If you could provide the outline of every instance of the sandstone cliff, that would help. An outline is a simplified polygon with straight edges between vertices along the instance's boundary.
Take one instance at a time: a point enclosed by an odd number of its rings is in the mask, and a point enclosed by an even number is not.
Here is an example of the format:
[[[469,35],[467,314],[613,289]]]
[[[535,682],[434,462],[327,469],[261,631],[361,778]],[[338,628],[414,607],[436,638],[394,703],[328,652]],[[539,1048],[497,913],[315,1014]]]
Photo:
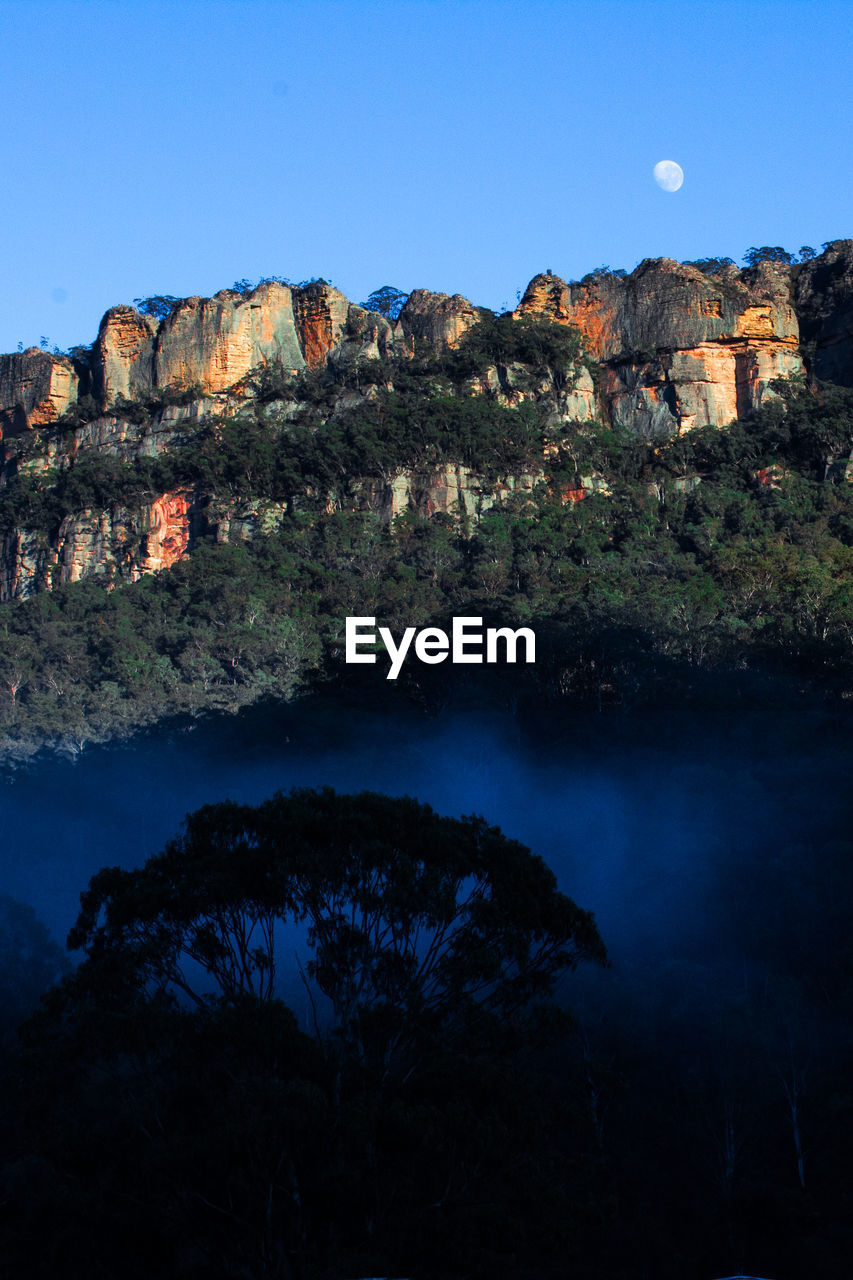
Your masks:
[[[435,294],[423,289],[417,289],[410,294],[399,316],[398,328],[410,342],[416,344],[416,350],[433,350],[443,345],[454,347],[467,330],[479,320],[479,313],[472,303],[460,295]]]
[[[597,274],[575,285],[545,274],[531,280],[515,315],[544,315],[555,322],[578,327],[592,353],[603,364],[602,408],[614,423],[647,434],[686,430],[705,425],[722,426],[760,406],[770,393],[770,381],[800,372],[798,319],[790,298],[789,269],[766,264],[749,273],[730,268],[712,279],[690,265],[663,259],[644,261],[631,275]]]
[[[853,380],[853,241],[836,241],[815,261],[792,268],[766,263],[748,272],[729,267],[710,277],[694,266],[666,259],[646,260],[628,277],[598,272],[576,284],[552,275],[537,275],[529,284],[515,315],[539,315],[581,329],[593,357],[605,367],[598,412],[642,433],[724,423],[761,405],[772,379],[799,373],[801,337],[816,376],[844,383]],[[239,387],[251,370],[271,362],[293,371],[339,358],[404,356],[456,345],[480,314],[466,298],[414,290],[395,323],[349,302],[340,291],[321,281],[296,288],[270,280],[245,293],[225,289],[211,298],[183,298],[162,321],[122,305],[106,312],[92,350],[87,389],[105,409],[119,399],[145,399],[166,388],[198,387],[203,395],[218,395]],[[34,349],[0,358],[0,430],[6,438],[58,419],[76,400],[80,380],[70,360]]]
[[[18,434],[56,420],[77,398],[78,377],[69,358],[53,356],[37,348],[29,348],[25,352],[0,356],[0,437]]]
[[[144,574],[168,568],[189,551],[197,523],[197,514],[193,492],[185,490],[165,493],[141,507],[129,509],[118,505],[99,510],[86,509],[68,516],[62,522],[55,537],[49,537],[39,530],[15,527],[0,540],[0,601],[24,599],[40,591],[88,577],[106,575],[110,580],[133,582]]]
[[[461,393],[482,396],[511,409],[532,401],[555,441],[596,417],[649,438],[706,425],[720,427],[760,406],[772,394],[772,381],[802,372],[801,347],[812,375],[853,386],[853,241],[836,241],[816,260],[792,268],[766,263],[746,272],[729,265],[709,276],[696,266],[666,259],[646,260],[629,276],[599,272],[573,284],[547,273],[530,281],[515,316],[543,317],[579,329],[599,370],[595,378],[580,361],[564,375],[510,361],[479,368]],[[251,390],[248,374],[270,364],[293,374],[362,358],[402,361],[457,345],[482,314],[464,297],[414,290],[395,322],[364,309],[322,280],[298,287],[270,280],[245,293],[226,289],[213,297],[180,299],[160,321],[126,306],[112,307],[104,316],[87,365],[34,349],[0,358],[0,485],[24,466],[34,474],[69,470],[80,455],[95,453],[125,462],[160,455],[189,441],[211,407],[230,412]],[[144,504],[73,511],[48,535],[24,523],[4,533],[0,555],[0,600],[18,599],[50,586],[100,573],[126,582],[166,567],[189,552],[201,531],[235,542],[270,531],[284,516],[284,504],[236,500],[229,506],[186,488],[153,493]],[[548,465],[557,444],[548,444],[540,466],[489,479],[461,462],[399,471],[385,479],[355,483],[353,502],[388,521],[407,509],[424,516],[462,513],[472,520],[513,493],[524,495],[548,480]],[[589,475],[559,485],[564,503],[606,490],[606,478]],[[345,412],[376,391],[343,389],[331,413]],[[135,419],[121,401],[145,401],[150,409]],[[197,394],[171,404],[165,391],[194,388]],[[86,413],[72,414],[78,395],[86,397]],[[50,429],[65,414],[61,431]]]
[[[197,386],[204,394],[213,395],[233,389],[256,367],[274,362],[294,372],[306,366],[317,366],[331,356],[362,355],[367,358],[380,358],[416,339],[433,346],[454,342],[478,317],[473,305],[464,299],[419,290],[412,295],[397,325],[348,301],[340,291],[321,281],[297,288],[270,281],[245,294],[226,289],[209,299],[196,297],[180,300],[159,324],[129,307],[112,307],[102,320],[93,355],[95,395],[106,408],[119,397],[136,398],[153,395],[161,388]]]
[[[841,240],[830,243],[821,255],[795,269],[794,295],[803,345],[810,359],[813,373],[817,378],[847,386],[853,385],[853,240]]]

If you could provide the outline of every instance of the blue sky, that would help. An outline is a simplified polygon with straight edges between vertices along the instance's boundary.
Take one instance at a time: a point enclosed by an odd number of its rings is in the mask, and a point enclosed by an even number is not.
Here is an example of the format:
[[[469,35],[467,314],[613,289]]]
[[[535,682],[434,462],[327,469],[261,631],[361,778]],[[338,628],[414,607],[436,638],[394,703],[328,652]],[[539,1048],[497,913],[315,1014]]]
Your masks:
[[[463,293],[481,304],[501,309],[541,269],[575,279],[601,264],[630,269],[645,256],[740,256],[752,244],[779,244],[792,250],[853,234],[852,5],[713,0],[611,0],[552,3],[487,0],[293,0],[0,0],[4,75],[0,225],[0,351],[38,343],[42,334],[61,347],[92,340],[106,306],[154,293],[209,294],[243,276],[327,277],[357,302],[383,283]],[[678,160],[687,175],[681,191],[667,195],[654,185],[651,168],[661,158]]]

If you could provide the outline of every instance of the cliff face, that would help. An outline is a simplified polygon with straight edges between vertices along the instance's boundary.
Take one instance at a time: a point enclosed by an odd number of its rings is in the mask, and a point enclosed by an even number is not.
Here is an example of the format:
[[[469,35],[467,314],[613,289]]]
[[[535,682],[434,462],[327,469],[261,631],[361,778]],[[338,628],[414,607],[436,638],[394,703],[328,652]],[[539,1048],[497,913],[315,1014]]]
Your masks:
[[[843,383],[853,382],[853,241],[837,241],[813,262],[792,268],[766,263],[749,272],[726,266],[711,278],[693,266],[666,259],[646,260],[627,278],[601,272],[572,285],[553,275],[537,275],[529,284],[515,315],[542,316],[581,329],[592,355],[604,366],[600,410],[615,423],[646,433],[724,423],[759,406],[767,397],[771,380],[800,372],[799,342],[807,344],[816,376]],[[165,388],[198,386],[204,395],[219,395],[237,387],[251,370],[272,361],[294,371],[345,356],[403,356],[455,345],[480,316],[476,307],[462,296],[414,290],[395,323],[350,303],[340,291],[321,281],[297,288],[269,281],[246,293],[225,290],[210,298],[184,298],[160,322],[127,306],[113,307],[104,315],[92,353],[91,391],[106,409],[118,398],[146,398]],[[0,358],[0,432],[8,437],[56,420],[77,399],[78,379],[70,360],[34,349]]]
[[[106,575],[118,581],[134,582],[144,574],[168,568],[189,551],[197,524],[197,513],[194,494],[187,490],[165,493],[149,504],[136,508],[116,506],[96,511],[89,509],[67,516],[62,522],[55,538],[48,538],[41,532],[24,528],[13,529],[0,541],[0,602],[23,599],[40,591],[91,576]]]
[[[804,347],[810,352],[813,372],[817,378],[853,387],[853,240],[833,241],[820,256],[796,269],[794,293]]]
[[[77,398],[78,379],[70,360],[49,354],[37,348],[29,348],[25,352],[0,356],[0,438],[18,435],[39,426],[56,420]]]
[[[460,295],[450,296],[419,289],[410,294],[399,316],[398,328],[409,342],[415,344],[415,351],[438,349],[442,346],[455,347],[466,331],[479,320],[479,313],[472,303]]]
[[[533,277],[515,314],[578,327],[601,371],[596,381],[580,363],[561,377],[516,362],[486,367],[470,378],[460,394],[481,395],[509,408],[535,401],[542,423],[556,438],[576,430],[575,425],[599,417],[648,437],[709,425],[721,427],[772,397],[771,381],[801,372],[800,340],[814,376],[853,386],[853,241],[837,241],[814,261],[791,268],[767,263],[747,272],[726,266],[712,276],[668,259],[646,260],[629,277],[599,272],[575,284],[549,274]],[[395,322],[350,303],[340,291],[320,280],[298,288],[270,281],[247,293],[224,290],[211,298],[184,298],[160,321],[125,306],[110,308],[101,323],[83,386],[71,360],[34,349],[0,359],[0,485],[24,464],[34,473],[71,468],[80,454],[94,452],[129,462],[182,446],[211,407],[225,407],[249,392],[245,380],[258,366],[273,363],[293,372],[363,357],[400,361],[458,344],[481,313],[463,296],[414,290]],[[7,531],[0,547],[0,600],[18,599],[50,586],[99,573],[127,581],[169,566],[188,552],[202,529],[225,541],[252,538],[275,527],[285,514],[282,504],[249,501],[215,508],[199,494],[177,489],[153,496],[145,506],[76,511],[49,537],[24,526]],[[423,515],[463,512],[473,520],[512,493],[528,492],[547,479],[549,444],[540,468],[491,480],[460,464],[404,472],[383,481],[363,481],[353,500],[388,521],[407,509]],[[152,400],[165,388],[199,388],[199,399],[189,404],[171,404],[135,422],[110,409],[119,399]],[[56,432],[46,429],[71,407],[84,390],[101,405],[101,415]],[[564,502],[579,502],[607,480],[589,475],[565,487]],[[333,415],[360,402],[362,392],[343,390]],[[22,437],[37,444],[23,460]]]
[[[544,478],[544,469],[491,479],[462,464],[449,464],[436,468],[423,468],[402,472],[387,483],[367,482],[362,487],[357,499],[360,509],[374,511],[386,525],[402,513],[413,512],[425,519],[438,514],[450,516],[462,515],[473,523],[494,506],[516,493],[530,494]]]
[[[766,263],[750,273],[727,269],[711,279],[693,266],[662,259],[644,261],[629,277],[601,274],[574,285],[548,274],[535,277],[528,287],[516,313],[517,317],[543,315],[557,323],[574,325],[583,333],[590,351],[603,364],[602,408],[614,423],[648,435],[709,425],[721,426],[757,407],[771,394],[770,381],[800,372],[798,319],[790,298],[790,270]]]
[[[297,288],[270,281],[245,294],[225,290],[208,299],[197,297],[184,299],[159,323],[129,307],[114,307],[103,317],[94,351],[94,392],[106,408],[119,396],[134,398],[149,396],[164,388],[198,386],[205,395],[216,395],[234,388],[256,367],[274,362],[293,372],[322,364],[330,356],[358,353],[370,359],[387,355],[415,332],[437,344],[464,331],[467,316],[476,318],[473,306],[465,300],[422,292],[409,318],[397,325],[348,301],[339,290],[320,282]]]

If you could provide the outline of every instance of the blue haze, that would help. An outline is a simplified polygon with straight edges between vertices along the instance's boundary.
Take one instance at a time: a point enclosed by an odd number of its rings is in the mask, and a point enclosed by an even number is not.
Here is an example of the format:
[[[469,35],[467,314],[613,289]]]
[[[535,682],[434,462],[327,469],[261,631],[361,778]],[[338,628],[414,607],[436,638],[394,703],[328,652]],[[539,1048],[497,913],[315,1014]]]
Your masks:
[[[356,710],[309,699],[303,706],[215,721],[190,733],[161,731],[128,746],[90,749],[77,761],[49,761],[0,784],[0,890],[32,904],[59,940],[76,916],[79,894],[95,871],[105,865],[138,866],[174,835],[187,811],[227,798],[255,804],[281,788],[330,785],[341,791],[375,790],[414,796],[446,814],[480,813],[542,856],[555,871],[562,889],[595,914],[610,951],[624,960],[639,951],[699,946],[713,951],[720,886],[740,849],[797,841],[812,832],[819,794],[822,815],[831,817],[834,776],[839,783],[846,767],[839,755],[804,737],[803,751],[788,756],[775,740],[775,727],[760,721],[739,736],[735,726],[710,728],[693,717],[676,726],[654,716],[641,726],[620,719],[560,711],[558,733],[523,732],[509,715],[464,713],[431,719],[418,714]]]

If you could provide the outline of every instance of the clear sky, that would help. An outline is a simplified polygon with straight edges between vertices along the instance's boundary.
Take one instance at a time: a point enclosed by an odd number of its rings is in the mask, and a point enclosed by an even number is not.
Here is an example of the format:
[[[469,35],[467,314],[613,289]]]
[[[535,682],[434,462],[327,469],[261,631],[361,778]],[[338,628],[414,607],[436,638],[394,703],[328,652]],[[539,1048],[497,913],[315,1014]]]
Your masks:
[[[106,306],[155,293],[208,295],[240,278],[324,276],[357,302],[381,284],[456,292],[496,309],[511,305],[532,275],[547,268],[573,279],[602,264],[630,269],[646,256],[741,256],[750,245],[802,246],[853,235],[853,2],[822,0],[822,4],[755,0],[619,0],[543,2],[475,0],[0,0],[0,46],[3,50],[2,201],[0,208],[0,352],[38,343],[42,335],[61,347],[92,340]],[[655,186],[651,169],[661,159],[675,159],[686,172],[682,190],[669,195]]]

